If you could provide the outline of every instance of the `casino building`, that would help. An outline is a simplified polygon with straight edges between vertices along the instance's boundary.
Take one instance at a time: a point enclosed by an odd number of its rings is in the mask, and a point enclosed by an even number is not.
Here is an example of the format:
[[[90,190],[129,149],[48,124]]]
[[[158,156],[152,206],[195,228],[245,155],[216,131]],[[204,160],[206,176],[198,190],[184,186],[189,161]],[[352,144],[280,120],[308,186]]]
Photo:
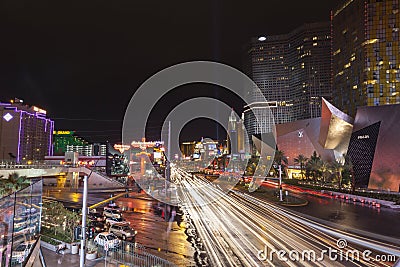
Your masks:
[[[54,121],[48,118],[46,114],[46,111],[35,106],[30,106],[24,105],[22,100],[16,99],[8,103],[0,103],[0,160],[4,161],[22,163],[28,163],[32,161],[44,160],[44,156],[52,156],[52,140],[54,125]]]
[[[358,108],[354,119],[342,112],[323,98],[321,117],[276,125],[277,139],[277,148],[283,151],[288,158],[289,176],[291,176],[290,169],[295,169],[294,159],[300,154],[310,157],[315,150],[324,161],[344,161],[343,154],[347,154],[352,161],[356,187],[382,190],[399,191],[400,187],[400,165],[398,160],[400,156],[400,144],[398,140],[400,129],[400,104],[377,106],[366,106]]]

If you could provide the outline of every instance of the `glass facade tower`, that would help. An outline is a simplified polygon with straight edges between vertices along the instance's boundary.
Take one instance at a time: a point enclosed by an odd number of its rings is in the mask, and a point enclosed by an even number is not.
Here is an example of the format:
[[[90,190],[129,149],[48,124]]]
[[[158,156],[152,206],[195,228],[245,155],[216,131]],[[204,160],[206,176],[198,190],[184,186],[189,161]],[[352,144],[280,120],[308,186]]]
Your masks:
[[[321,113],[321,98],[331,99],[331,35],[329,22],[305,24],[291,32],[286,34],[257,38],[253,38],[246,51],[245,58],[245,72],[257,85],[262,92],[272,112],[274,121],[279,124],[303,119],[319,117]],[[246,127],[250,134],[268,133],[269,129],[264,129],[262,125],[267,125],[272,118],[268,117],[268,112],[263,112],[267,105],[254,98],[250,90],[246,94],[250,104],[245,107],[244,115]],[[261,122],[257,123],[253,122],[254,118],[253,113],[261,114]],[[262,114],[266,114],[265,119]]]
[[[332,12],[332,18],[333,61],[333,104],[351,116],[355,115],[357,107],[364,106],[375,106],[400,103],[400,78],[399,27],[400,23],[399,0],[348,0]]]

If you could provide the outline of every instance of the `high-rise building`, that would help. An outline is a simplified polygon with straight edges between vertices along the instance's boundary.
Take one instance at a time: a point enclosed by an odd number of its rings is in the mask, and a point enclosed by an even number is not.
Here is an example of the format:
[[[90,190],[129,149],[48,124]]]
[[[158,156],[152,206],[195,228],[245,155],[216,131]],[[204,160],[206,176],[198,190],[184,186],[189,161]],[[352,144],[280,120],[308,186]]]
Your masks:
[[[54,141],[53,144],[53,151],[54,155],[63,156],[67,150],[67,146],[84,146],[88,145],[88,142],[78,136],[76,136],[74,131],[64,130],[57,130],[59,131],[54,131],[53,136]]]
[[[89,144],[89,142],[80,137],[75,135],[75,131],[57,130],[59,131],[54,131],[54,155],[59,155],[57,156],[65,155],[66,152],[78,152],[82,156],[106,156],[107,145],[105,144],[97,143]]]
[[[16,99],[8,103],[0,103],[0,159],[4,161],[11,161],[19,163],[26,163],[30,161],[35,161],[44,160],[44,156],[52,156],[52,141],[54,125],[54,121],[46,117],[46,111],[37,107],[24,105],[22,100]]]
[[[107,152],[107,145],[105,144],[93,143],[95,144],[75,145],[67,145],[66,148],[66,152],[77,152],[82,156],[106,156]]]
[[[247,149],[246,143],[246,139],[248,140],[243,121],[243,119],[238,117],[234,111],[233,109],[229,117],[228,130],[227,149],[229,154],[232,154],[233,157],[237,157],[240,153],[241,154],[249,153],[249,149]]]
[[[227,142],[228,150],[230,154],[237,154],[238,152],[238,137],[237,126],[237,122],[239,119],[236,114],[234,110],[232,108],[232,111],[229,117],[228,130],[228,137],[227,135],[228,140]]]
[[[306,24],[287,34],[255,38],[253,38],[246,52],[245,61],[245,71],[261,90],[271,109],[275,123],[279,124],[303,119],[319,117],[321,112],[321,98],[331,99],[331,35],[329,22],[314,23]],[[247,131],[251,135],[265,133],[271,130],[263,127],[272,121],[267,112],[262,113],[265,108],[265,103],[253,97],[253,93],[249,90],[246,95],[250,104],[245,107],[244,117]],[[257,113],[261,120],[257,125],[253,113]]]
[[[400,103],[400,74],[399,27],[400,23],[399,0],[346,0],[331,14],[332,26],[332,43],[333,95],[333,104],[351,116],[355,116],[357,106],[374,106]]]

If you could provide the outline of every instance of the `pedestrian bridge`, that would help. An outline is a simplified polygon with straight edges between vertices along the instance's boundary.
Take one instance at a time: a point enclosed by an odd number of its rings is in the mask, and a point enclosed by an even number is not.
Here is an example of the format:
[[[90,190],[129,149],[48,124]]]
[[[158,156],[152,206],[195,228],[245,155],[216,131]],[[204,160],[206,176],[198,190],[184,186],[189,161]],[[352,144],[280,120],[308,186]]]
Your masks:
[[[104,173],[87,167],[72,167],[57,165],[22,165],[6,164],[2,164],[0,167],[0,176],[6,177],[10,174],[16,172],[21,176],[25,176],[29,178],[34,178],[41,177],[44,179],[43,184],[45,185],[51,183],[57,184],[57,180],[56,176],[66,176],[66,179],[71,179],[70,183],[71,185],[76,184],[77,186],[77,181],[72,181],[72,179],[76,179],[81,174],[89,176],[88,183],[89,188],[103,188],[124,187],[124,184],[113,179],[109,177]]]

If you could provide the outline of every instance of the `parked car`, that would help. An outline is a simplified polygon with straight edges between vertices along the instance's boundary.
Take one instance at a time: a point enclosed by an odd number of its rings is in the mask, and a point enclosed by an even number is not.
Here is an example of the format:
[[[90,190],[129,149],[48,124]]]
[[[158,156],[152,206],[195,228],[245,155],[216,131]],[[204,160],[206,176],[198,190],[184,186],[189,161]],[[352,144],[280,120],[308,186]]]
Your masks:
[[[23,262],[28,256],[32,248],[36,241],[34,240],[30,241],[26,241],[22,243],[21,243],[13,250],[12,255],[12,261],[15,262]]]
[[[106,231],[106,227],[104,222],[94,221],[91,223],[90,223],[89,227],[93,227],[96,233],[106,232],[104,231]]]
[[[120,212],[121,211],[115,210],[104,210],[103,213],[104,216],[110,218],[122,218],[122,216]]]
[[[91,212],[88,214],[88,218],[93,221],[104,222],[105,220],[104,215],[100,214],[102,213],[96,212]]]
[[[95,238],[94,240],[96,245],[103,246],[107,243],[109,248],[115,248],[120,246],[121,240],[118,239],[117,236],[112,233],[104,232],[103,233],[99,233]]]
[[[114,223],[116,224],[111,225],[109,229],[109,232],[112,233],[121,238],[124,240],[130,239],[134,240],[137,233],[137,231],[136,231],[129,226],[129,224],[123,223]]]
[[[110,226],[111,225],[112,225],[116,223],[123,223],[128,224],[130,223],[124,220],[126,219],[120,218],[107,218],[106,221],[106,225]]]
[[[120,207],[114,203],[111,203],[104,207],[104,210],[113,210],[122,211],[121,207]]]

